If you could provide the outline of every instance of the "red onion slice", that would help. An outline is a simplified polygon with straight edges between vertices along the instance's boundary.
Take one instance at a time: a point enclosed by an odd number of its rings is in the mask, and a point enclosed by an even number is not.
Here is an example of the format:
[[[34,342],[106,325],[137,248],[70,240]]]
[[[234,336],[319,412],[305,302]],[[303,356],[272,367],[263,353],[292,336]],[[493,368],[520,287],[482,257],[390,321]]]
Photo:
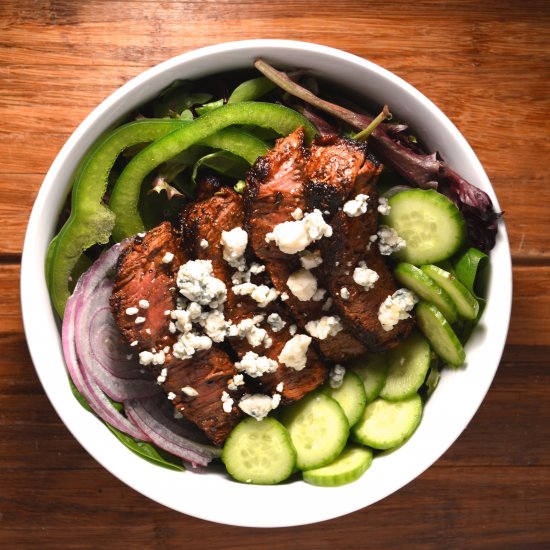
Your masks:
[[[158,447],[192,464],[193,467],[200,466],[206,466],[214,458],[221,456],[221,449],[216,447],[195,442],[182,434],[187,432],[182,426],[170,421],[163,414],[157,400],[151,399],[147,400],[130,400],[125,403],[125,409],[128,416],[148,437]]]
[[[148,437],[138,428],[116,410],[108,398],[94,381],[81,368],[77,355],[75,343],[75,316],[83,296],[81,284],[77,284],[75,291],[67,303],[62,328],[62,342],[65,359],[71,377],[76,387],[99,417],[121,431],[137,439],[147,441]]]

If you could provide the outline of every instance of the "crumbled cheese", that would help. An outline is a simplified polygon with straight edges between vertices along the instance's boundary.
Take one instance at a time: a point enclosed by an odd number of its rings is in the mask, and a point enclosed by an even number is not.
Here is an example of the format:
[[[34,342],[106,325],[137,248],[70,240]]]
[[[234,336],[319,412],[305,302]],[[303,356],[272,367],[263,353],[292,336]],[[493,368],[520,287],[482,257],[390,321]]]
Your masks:
[[[238,371],[243,372],[254,378],[260,377],[265,373],[272,373],[276,371],[278,367],[277,362],[265,356],[260,356],[252,351],[248,351],[243,357],[240,362],[235,363],[235,367]]]
[[[355,198],[346,202],[343,206],[343,211],[350,217],[356,217],[366,213],[368,206],[369,196],[364,194],[358,194]]]
[[[144,309],[148,309],[150,305],[148,300],[144,299],[142,299],[138,301],[139,308]]]
[[[245,384],[244,377],[242,374],[235,374],[232,379],[228,380],[227,386],[229,390],[235,391],[239,388],[238,387]]]
[[[283,382],[279,382],[276,387],[276,391],[278,392],[282,392],[284,388],[284,384]]]
[[[304,214],[301,208],[296,208],[291,214],[292,218],[295,220],[299,220],[303,219]]]
[[[189,397],[195,397],[199,395],[198,391],[192,387],[190,386],[185,386],[181,388],[182,393]]]
[[[314,296],[317,290],[317,280],[313,274],[308,270],[302,268],[290,275],[287,281],[287,285],[291,292],[301,301],[308,301]]]
[[[298,371],[302,370],[306,366],[307,358],[306,354],[309,346],[312,340],[312,338],[306,335],[301,334],[297,334],[287,341],[278,357],[279,361],[288,367]]]
[[[138,316],[135,320],[135,324],[143,324],[146,320],[146,318],[145,317]]]
[[[379,200],[379,204],[377,208],[378,212],[381,214],[386,216],[390,214],[391,210],[391,207],[388,202],[388,199],[382,196]]]
[[[236,227],[228,231],[222,231],[221,243],[223,247],[223,258],[233,267],[237,269],[245,265],[244,255],[248,242],[248,233],[240,227]]]
[[[316,301],[321,301],[324,297],[327,291],[325,290],[327,289],[319,288],[318,288],[314,295],[313,294],[312,300],[318,302]]]
[[[164,313],[165,316],[171,315],[171,312],[173,311],[169,310],[165,310]]]
[[[297,331],[297,326],[296,324],[293,324],[289,326],[289,332],[292,337]]]
[[[266,347],[270,347],[272,345],[272,341],[266,330],[257,326],[260,323],[264,320],[264,316],[258,314],[257,316],[243,320],[232,328],[230,335],[235,336],[240,336],[242,340],[245,336],[247,340],[252,347],[256,347],[262,344]]]
[[[300,257],[300,261],[304,269],[310,270],[315,268],[322,264],[323,260],[321,256],[320,250],[313,251],[305,251],[303,255]]]
[[[380,225],[378,231],[379,242],[378,246],[381,254],[387,256],[402,249],[406,246],[406,241],[399,236],[395,229],[389,227],[384,225]]]
[[[267,322],[271,328],[274,333],[278,332],[283,329],[286,324],[286,323],[281,317],[278,313],[271,313],[267,318]]]
[[[418,301],[418,299],[414,292],[404,288],[401,288],[388,297],[381,305],[378,312],[378,318],[384,330],[389,332],[400,321],[410,317],[409,313]]]
[[[246,394],[241,398],[238,406],[243,412],[259,421],[266,417],[269,413],[279,405],[280,401],[280,395],[277,394],[272,397],[264,394]]]
[[[164,383],[166,381],[167,373],[167,368],[163,368],[161,371],[160,375],[157,378],[157,383],[160,384]]]
[[[157,353],[153,353],[149,351],[143,351],[139,353],[139,360],[140,364],[145,365],[160,365],[164,364],[165,360],[165,355],[164,351],[160,351]]]
[[[272,232],[268,233],[265,238],[266,242],[274,241],[281,251],[288,254],[294,254],[304,250],[313,242],[325,237],[332,237],[332,227],[325,222],[320,210],[316,209],[312,212],[307,214],[300,220],[283,222],[275,226]]]
[[[136,307],[130,307],[125,310],[126,315],[131,316],[136,315],[139,311],[140,310]]]
[[[257,302],[259,307],[263,308],[278,297],[278,292],[273,288],[263,284],[259,285],[249,282],[233,286],[232,289],[235,295],[248,295]]]
[[[131,341],[130,346],[134,347],[138,345],[138,341],[136,340],[132,341],[132,343]]]
[[[174,258],[174,254],[170,252],[166,252],[162,259],[162,262],[166,264],[171,263]]]
[[[305,326],[306,331],[312,336],[320,340],[324,340],[329,336],[334,336],[343,329],[343,327],[338,316],[324,316],[317,320],[308,322]]]
[[[322,311],[328,311],[332,308],[333,302],[333,301],[332,297],[329,296],[326,301],[323,305],[322,307]]]
[[[234,401],[233,400],[227,392],[223,391],[222,394],[221,399],[223,411],[227,413],[231,413]]]
[[[281,293],[280,297],[282,301],[285,301],[289,299],[289,297],[288,293],[284,292],[282,293]]]
[[[190,358],[197,351],[210,349],[212,345],[212,340],[207,336],[200,335],[193,332],[179,334],[178,341],[172,346],[174,358],[175,357],[182,360]]]
[[[191,260],[182,265],[179,269],[177,276],[177,284],[181,294],[191,301],[203,305],[208,305],[213,309],[226,300],[227,292],[225,284],[220,280],[213,276],[212,262],[209,260]]]
[[[340,291],[340,295],[344,300],[348,300],[350,296],[349,289],[348,291],[347,287],[342,287]]]
[[[168,400],[172,401],[176,398],[176,394],[173,392],[169,392],[167,395]]]
[[[346,371],[345,367],[337,363],[331,370],[329,374],[329,386],[335,389],[341,387]]]
[[[200,242],[200,246],[203,250],[204,249],[208,248],[209,244],[207,240],[203,238]]]
[[[225,319],[223,313],[216,310],[206,314],[206,319],[200,322],[207,336],[215,342],[222,342],[225,338],[229,324]]]
[[[373,270],[369,269],[364,261],[360,261],[358,267],[354,270],[353,274],[353,278],[354,282],[363,287],[365,291],[372,289],[374,285],[379,278],[378,273]]]

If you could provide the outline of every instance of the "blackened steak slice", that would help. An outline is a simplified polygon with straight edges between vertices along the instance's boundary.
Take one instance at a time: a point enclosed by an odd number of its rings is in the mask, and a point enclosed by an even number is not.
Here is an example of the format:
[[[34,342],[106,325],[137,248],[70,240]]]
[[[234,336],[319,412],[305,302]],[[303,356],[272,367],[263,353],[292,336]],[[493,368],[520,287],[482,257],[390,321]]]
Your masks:
[[[254,251],[265,263],[267,271],[275,287],[281,294],[290,296],[284,305],[290,310],[298,325],[303,329],[307,322],[334,315],[334,310],[329,309],[323,310],[324,301],[300,301],[287,286],[288,277],[301,267],[299,256],[282,253],[274,243],[267,244],[264,237],[280,223],[294,220],[292,213],[298,208],[307,211],[304,168],[308,165],[309,152],[305,149],[303,130],[299,129],[287,137],[278,140],[274,148],[264,157],[259,158],[247,179],[247,187],[245,191],[245,212],[246,224]],[[322,353],[327,359],[338,362],[360,355],[366,351],[365,347],[345,329],[335,335],[316,341]],[[320,197],[320,184],[310,192],[316,199]],[[339,163],[334,163],[330,166],[340,174]],[[322,176],[320,167],[317,171],[319,182]],[[328,185],[323,186],[330,191],[332,187]],[[320,275],[318,269],[315,274]]]
[[[377,197],[376,182],[382,167],[374,158],[367,156],[365,151],[364,161],[357,172],[348,199],[353,199],[359,194],[369,195],[367,213],[352,217],[345,213],[340,207],[331,218],[333,233],[332,239],[323,239],[320,245],[323,259],[322,269],[324,270],[326,283],[333,299],[335,308],[348,327],[369,349],[378,351],[393,348],[409,334],[414,322],[412,318],[401,321],[390,331],[385,331],[377,317],[380,305],[397,290],[393,277],[379,251],[378,246],[370,241],[371,235],[376,235],[378,227]],[[355,282],[353,276],[355,268],[360,267],[360,262],[365,262],[366,266],[376,272],[379,278],[371,289],[367,290]],[[327,164],[333,153],[333,147],[329,145],[324,150],[319,149],[315,157],[315,162],[323,163],[326,156]],[[325,183],[329,186],[333,180],[335,187],[342,188],[338,173],[334,172],[331,177],[326,178]],[[310,208],[319,203],[313,201],[314,196],[310,194]]]
[[[290,339],[289,328],[294,321],[288,314],[285,308],[275,302],[271,302],[262,308],[249,296],[236,295],[233,291],[232,279],[236,269],[230,266],[223,256],[223,248],[221,244],[222,233],[244,225],[244,209],[242,197],[232,189],[224,188],[208,197],[202,183],[199,192],[202,199],[187,207],[182,217],[184,241],[190,253],[198,259],[208,260],[212,262],[214,275],[225,283],[227,288],[227,299],[224,305],[224,316],[235,325],[260,313],[266,317],[276,312],[286,324],[281,330],[275,332],[265,320],[259,326],[265,330],[272,344],[267,348],[263,344],[253,347],[246,338],[230,337],[228,340],[240,359],[250,350],[278,362],[278,358],[286,342]],[[307,356],[307,367],[301,371],[279,365],[275,373],[267,373],[253,381],[267,393],[281,393],[283,402],[287,403],[301,398],[324,382],[327,375],[327,368],[311,347]],[[251,281],[256,284],[270,283],[264,274],[256,274]],[[249,251],[246,255],[248,266],[256,260]],[[281,392],[276,388],[283,382]]]
[[[223,409],[222,396],[227,387],[227,380],[235,374],[233,362],[225,352],[214,345],[211,349],[198,353],[190,359],[183,361],[172,356],[171,347],[178,337],[169,331],[170,315],[166,313],[176,309],[176,275],[179,268],[188,259],[182,247],[181,239],[174,231],[170,223],[164,222],[144,235],[136,237],[119,258],[111,302],[111,308],[124,341],[138,352],[147,351],[156,353],[164,350],[164,361],[156,365],[152,364],[146,365],[158,379],[160,385],[167,394],[173,393],[175,397],[171,400],[186,419],[198,426],[210,440],[220,445],[242,416],[241,411],[234,406],[228,414]],[[189,385],[198,392],[191,406],[186,406],[187,394],[181,389]]]

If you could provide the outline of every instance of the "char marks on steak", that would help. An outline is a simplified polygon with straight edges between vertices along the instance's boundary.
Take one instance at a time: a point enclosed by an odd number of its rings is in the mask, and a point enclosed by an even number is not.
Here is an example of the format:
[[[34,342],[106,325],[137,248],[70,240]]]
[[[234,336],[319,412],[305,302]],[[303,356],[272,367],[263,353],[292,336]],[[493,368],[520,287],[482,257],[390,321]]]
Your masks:
[[[158,380],[165,393],[174,393],[175,397],[172,402],[185,418],[200,428],[214,444],[221,444],[243,415],[235,405],[228,414],[223,411],[221,399],[223,392],[227,390],[227,382],[236,373],[233,363],[227,353],[215,345],[210,349],[196,353],[191,359],[183,360],[174,357],[171,352],[171,346],[176,342],[177,336],[169,331],[170,316],[165,313],[176,309],[176,277],[179,266],[185,263],[188,258],[182,246],[181,238],[176,234],[169,222],[164,222],[142,236],[136,237],[123,252],[118,261],[111,301],[111,308],[124,341],[129,344],[137,342],[132,348],[138,351],[160,351],[170,346],[162,364],[147,366],[157,378],[166,369],[165,375]],[[181,389],[189,385],[199,394],[191,399]],[[136,315],[127,315],[126,309],[134,307],[140,309]],[[171,261],[163,262],[167,252],[175,255]],[[139,300],[147,300],[148,308],[139,308]],[[135,323],[138,317],[144,318],[143,323]]]
[[[321,168],[318,163],[311,165],[310,172],[318,174],[307,192],[305,171],[309,160],[309,152],[305,147],[303,129],[298,129],[287,137],[278,140],[274,148],[265,156],[258,160],[248,175],[245,196],[246,227],[251,238],[252,247],[257,256],[265,261],[266,269],[275,287],[281,294],[285,293],[290,297],[285,302],[300,327],[304,328],[307,322],[318,320],[325,316],[335,315],[333,309],[323,310],[324,301],[300,301],[287,286],[288,277],[301,267],[298,256],[283,253],[273,242],[266,243],[266,234],[272,231],[277,224],[293,220],[292,213],[298,208],[307,211],[306,193],[318,199],[323,196],[323,209],[345,191],[331,191],[334,186],[325,185],[322,180],[328,177],[321,173]],[[335,335],[316,341],[324,357],[335,362],[343,361],[362,354],[367,350],[349,331],[343,330]],[[335,172],[350,179],[340,161],[330,163],[324,172],[331,173]],[[311,271],[320,278],[322,271],[318,269]],[[319,288],[324,284],[321,279]],[[313,151],[315,156],[316,150],[314,146]]]
[[[330,220],[333,232],[331,239],[322,239],[320,245],[323,262],[322,266],[327,286],[333,298],[335,308],[350,331],[370,349],[380,351],[394,347],[410,333],[414,322],[412,318],[401,321],[390,331],[385,331],[378,318],[379,307],[386,298],[397,290],[393,277],[380,253],[377,245],[370,242],[370,237],[377,234],[378,227],[377,196],[376,183],[382,167],[375,158],[368,154],[365,145],[349,140],[338,138],[332,141],[327,139],[317,147],[306,170],[308,174],[322,174],[323,186],[332,186],[339,191],[328,195],[338,195],[341,201],[354,198],[359,194],[369,195],[367,213],[351,218],[340,208],[335,211]],[[353,273],[362,261],[380,277],[368,292],[354,281]],[[350,153],[352,170],[343,172],[345,176],[343,186],[341,170],[326,171],[323,167],[330,166],[334,158],[342,158],[346,148]],[[312,192],[308,196],[308,208],[319,208],[323,199]],[[349,291],[349,297],[344,299],[341,292],[343,287]],[[340,191],[348,187],[347,196]],[[342,202],[331,205],[340,207]]]
[[[258,326],[266,330],[271,343],[268,348],[261,344],[254,347],[244,338],[237,336],[226,339],[240,360],[249,350],[278,362],[278,357],[287,341],[291,338],[289,327],[294,321],[289,315],[285,308],[275,302],[271,302],[262,308],[249,296],[236,295],[233,291],[232,279],[236,269],[230,266],[223,257],[223,248],[221,244],[222,233],[244,225],[244,206],[242,197],[232,189],[224,188],[213,194],[216,187],[207,181],[201,181],[198,192],[201,199],[188,206],[182,216],[182,231],[189,254],[199,259],[212,261],[214,275],[225,283],[227,288],[227,299],[224,305],[224,317],[235,325],[262,313],[266,319],[271,313],[278,313],[286,325],[276,333],[265,320]],[[300,399],[326,381],[327,367],[320,359],[313,348],[309,348],[307,358],[307,367],[300,372],[280,365],[274,373],[266,373],[261,377],[247,381],[251,387],[257,386],[260,391],[271,394],[276,393],[278,384],[283,383],[281,395],[284,404]],[[252,283],[257,284],[270,284],[264,273],[252,275]],[[256,261],[249,249],[245,256],[248,265]],[[201,247],[200,243],[205,239],[208,243],[208,247]]]

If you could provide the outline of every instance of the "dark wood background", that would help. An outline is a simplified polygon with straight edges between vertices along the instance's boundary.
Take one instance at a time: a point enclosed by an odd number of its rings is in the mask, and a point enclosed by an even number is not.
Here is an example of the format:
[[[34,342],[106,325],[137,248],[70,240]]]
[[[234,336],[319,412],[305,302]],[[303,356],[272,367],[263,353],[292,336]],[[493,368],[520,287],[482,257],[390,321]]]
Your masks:
[[[0,222],[3,231],[0,252],[0,548],[128,547],[220,548],[402,548],[550,548],[550,194],[547,174],[550,157],[550,5],[547,1],[505,0],[369,2],[365,1],[318,2],[311,0],[201,1],[3,0],[0,6]],[[440,106],[469,140],[487,171],[503,207],[513,255],[514,275],[513,317],[504,355],[492,388],[472,423],[450,450],[427,472],[399,492],[369,508],[323,524],[275,530],[244,529],[212,524],[166,509],[128,488],[100,467],[71,436],[53,410],[36,377],[24,339],[19,302],[19,265],[26,223],[40,183],[62,144],[90,110],[124,82],[156,63],[199,46],[246,38],[277,38],[300,39],[337,47],[377,62],[410,82]]]

